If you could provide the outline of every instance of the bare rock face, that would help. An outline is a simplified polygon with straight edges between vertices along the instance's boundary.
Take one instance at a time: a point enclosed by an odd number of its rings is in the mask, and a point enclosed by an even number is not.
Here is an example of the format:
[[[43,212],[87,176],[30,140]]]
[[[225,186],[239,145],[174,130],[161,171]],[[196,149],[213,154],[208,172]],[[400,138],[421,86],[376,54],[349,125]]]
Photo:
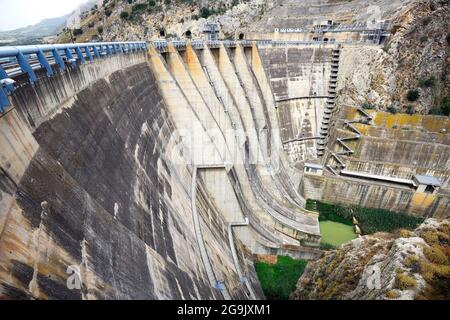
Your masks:
[[[393,19],[390,39],[383,49],[376,47],[366,47],[357,49],[353,46],[344,46],[339,78],[339,89],[338,99],[339,103],[360,105],[368,102],[378,109],[385,111],[417,113],[426,114],[431,110],[439,110],[442,105],[442,101],[448,94],[449,82],[448,78],[449,68],[449,60],[448,56],[449,44],[447,38],[450,25],[450,9],[447,1],[438,0],[414,1]],[[420,95],[417,101],[410,101],[407,93],[411,91],[417,90]]]
[[[131,4],[126,0],[110,0],[84,13],[81,18],[81,26],[82,34],[78,36],[77,41],[88,41],[92,39],[98,39],[106,41],[149,40],[165,37],[174,38],[184,38],[188,30],[193,38],[198,38],[202,36],[203,25],[208,22],[217,22],[220,26],[222,38],[234,38],[239,30],[244,28],[254,21],[258,20],[265,12],[268,4],[268,0],[235,0],[195,1],[176,0],[164,1],[156,1],[151,6],[147,0],[136,0]],[[67,41],[64,35],[59,38],[61,42]],[[127,12],[127,18],[122,18],[121,14]]]
[[[336,250],[327,252],[320,260],[309,264],[298,283],[297,290],[292,294],[291,299],[298,300],[321,299],[356,299],[360,300],[377,299],[400,299],[404,300],[421,299],[448,299],[448,283],[450,275],[449,254],[449,234],[450,220],[428,219],[413,232],[402,230],[395,234],[380,233],[356,239]]]

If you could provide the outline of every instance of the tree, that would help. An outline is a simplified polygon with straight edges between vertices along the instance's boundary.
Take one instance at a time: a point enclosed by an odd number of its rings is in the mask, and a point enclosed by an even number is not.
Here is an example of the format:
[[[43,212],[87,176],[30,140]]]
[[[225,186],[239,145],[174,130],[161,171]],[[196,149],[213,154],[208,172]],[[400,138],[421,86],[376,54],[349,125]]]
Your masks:
[[[127,11],[123,11],[122,13],[121,11],[120,18],[123,19],[124,19],[124,20],[129,18],[129,13]]]

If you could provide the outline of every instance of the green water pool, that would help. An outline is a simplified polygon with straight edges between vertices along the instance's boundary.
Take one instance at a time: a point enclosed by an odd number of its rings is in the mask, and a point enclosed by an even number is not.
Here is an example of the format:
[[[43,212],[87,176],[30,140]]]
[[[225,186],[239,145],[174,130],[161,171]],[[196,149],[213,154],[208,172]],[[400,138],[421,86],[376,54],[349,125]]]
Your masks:
[[[320,221],[320,229],[322,237],[322,243],[326,243],[330,244],[334,246],[339,246],[342,244],[352,240],[356,238],[356,235],[352,226],[346,225],[341,223],[330,221]]]

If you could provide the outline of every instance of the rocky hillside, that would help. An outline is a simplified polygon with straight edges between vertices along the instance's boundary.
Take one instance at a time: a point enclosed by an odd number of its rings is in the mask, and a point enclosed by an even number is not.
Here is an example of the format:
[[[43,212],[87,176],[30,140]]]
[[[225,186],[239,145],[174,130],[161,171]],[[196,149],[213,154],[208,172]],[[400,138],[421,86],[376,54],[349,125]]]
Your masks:
[[[383,0],[379,5],[381,18],[390,21],[392,35],[383,49],[377,46],[345,46],[341,57],[338,102],[353,105],[363,105],[369,108],[392,112],[450,115],[449,71],[450,31],[450,8],[447,0]],[[327,1],[307,0],[301,2],[290,0],[216,0],[212,1],[192,0],[104,0],[100,5],[96,5],[82,14],[80,28],[65,31],[60,35],[59,42],[67,42],[74,38],[78,43],[94,40],[112,41],[133,40],[150,40],[164,37],[171,38],[186,38],[187,33],[193,38],[202,37],[202,26],[207,22],[219,22],[222,38],[237,38],[242,31],[266,32],[281,26],[310,26],[319,15],[344,23],[363,22],[367,20],[367,6],[365,1],[358,0],[348,1],[331,0]],[[320,3],[320,11],[315,10]]]
[[[94,39],[107,41],[126,40],[150,40],[162,37],[177,38],[184,37],[188,30],[193,38],[200,37],[202,32],[202,27],[205,22],[218,22],[221,27],[221,38],[234,38],[239,29],[260,18],[266,10],[268,0],[216,0],[212,1],[192,0],[104,0],[100,6],[95,6],[83,14],[80,28],[73,32],[77,42],[82,42]],[[70,33],[68,29],[60,38],[61,42],[70,40]]]
[[[357,104],[380,110],[392,112],[415,113],[428,114],[426,113],[449,115],[450,111],[449,75],[450,51],[450,8],[447,0],[425,0],[415,2],[397,15],[393,21],[391,33],[391,37],[383,50],[376,47],[372,48],[344,48],[343,61],[344,68],[340,72],[338,100],[342,103]]]
[[[329,251],[319,260],[308,265],[297,286],[297,290],[291,295],[291,299],[307,300],[312,299],[450,299],[450,266],[449,262],[450,252],[450,219],[442,220],[428,219],[413,232],[405,230],[401,230],[396,234],[381,233],[362,237],[354,240],[337,250]]]

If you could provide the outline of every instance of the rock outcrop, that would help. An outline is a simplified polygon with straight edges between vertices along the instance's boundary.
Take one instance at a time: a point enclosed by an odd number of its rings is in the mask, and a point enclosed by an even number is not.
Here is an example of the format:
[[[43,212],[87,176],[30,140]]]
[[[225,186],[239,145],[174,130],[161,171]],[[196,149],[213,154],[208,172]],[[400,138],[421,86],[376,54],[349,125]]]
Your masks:
[[[449,95],[448,90],[450,84],[448,79],[449,69],[449,41],[447,31],[450,27],[450,9],[447,1],[435,0],[428,0],[415,2],[404,10],[394,18],[391,30],[391,37],[383,49],[379,47],[359,47],[356,51],[354,46],[345,46],[342,51],[342,58],[340,68],[338,95],[338,103],[357,105],[367,103],[379,110],[394,112],[415,113],[442,113],[442,107],[445,103],[444,99]],[[417,100],[408,97],[408,92],[417,90],[420,96]]]
[[[419,299],[448,299],[448,283],[450,275],[449,256],[449,241],[450,220],[428,219],[414,231],[401,230],[395,234],[380,233],[356,239],[336,250],[327,252],[320,260],[309,264],[298,283],[297,290],[292,294],[291,299],[309,300],[314,299],[358,299],[362,300],[375,299],[400,299],[404,300]]]

